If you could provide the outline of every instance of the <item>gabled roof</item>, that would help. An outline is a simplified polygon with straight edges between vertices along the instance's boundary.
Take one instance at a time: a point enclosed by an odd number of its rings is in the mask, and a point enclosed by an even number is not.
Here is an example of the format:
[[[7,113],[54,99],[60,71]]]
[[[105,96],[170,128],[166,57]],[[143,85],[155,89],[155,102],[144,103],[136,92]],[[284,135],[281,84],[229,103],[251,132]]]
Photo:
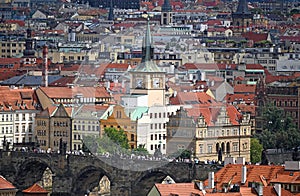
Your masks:
[[[0,190],[8,190],[15,189],[16,191],[16,187],[14,186],[13,185],[13,184],[8,181],[2,176],[0,174]]]
[[[155,184],[155,187],[160,194],[160,196],[169,196],[173,194],[176,195],[185,196],[189,196],[193,193],[198,194],[201,196],[203,196],[203,192],[196,188],[194,183],[174,183],[172,184]]]
[[[24,193],[47,193],[49,192],[36,183],[34,184],[30,187],[22,191]]]

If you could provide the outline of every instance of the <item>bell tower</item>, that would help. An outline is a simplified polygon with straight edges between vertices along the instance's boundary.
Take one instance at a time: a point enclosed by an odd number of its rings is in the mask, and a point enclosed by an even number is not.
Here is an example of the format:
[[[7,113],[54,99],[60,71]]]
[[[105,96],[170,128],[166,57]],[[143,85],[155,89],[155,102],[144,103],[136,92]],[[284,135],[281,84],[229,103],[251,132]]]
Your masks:
[[[133,69],[129,71],[130,75],[130,95],[148,95],[148,107],[156,105],[165,105],[165,73],[157,66],[153,60],[154,49],[152,45],[152,41],[150,29],[150,19],[147,15],[147,25],[146,32],[145,36],[143,40],[142,53],[142,58],[141,62],[138,66]]]
[[[239,3],[236,12],[232,13],[233,26],[235,27],[235,32],[238,33],[243,33],[249,31],[250,31],[251,26],[253,21],[253,14],[249,11],[248,7],[248,3],[247,0],[239,0]]]
[[[31,66],[36,64],[36,59],[34,47],[34,39],[32,37],[32,31],[29,26],[29,28],[27,30],[27,37],[25,41],[25,50],[23,52],[23,57],[22,63],[23,61],[23,66]]]

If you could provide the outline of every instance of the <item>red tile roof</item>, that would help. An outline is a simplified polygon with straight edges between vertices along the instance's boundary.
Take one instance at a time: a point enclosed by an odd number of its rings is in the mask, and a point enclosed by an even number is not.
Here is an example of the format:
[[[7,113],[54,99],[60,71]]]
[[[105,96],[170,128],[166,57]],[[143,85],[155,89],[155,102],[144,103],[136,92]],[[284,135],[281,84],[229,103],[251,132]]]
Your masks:
[[[245,32],[247,33],[243,33],[242,36],[247,39],[250,40],[252,40],[254,43],[262,41],[267,40],[268,36],[268,34],[266,33],[261,33],[249,32]]]
[[[35,109],[34,105],[36,102],[35,98],[34,97],[34,90],[30,89],[11,89],[8,87],[1,87],[0,90],[0,110],[4,111],[13,110],[21,110],[26,109],[33,110]]]
[[[238,84],[234,85],[234,93],[238,93],[251,94],[255,94],[256,85],[241,84]]]
[[[127,70],[130,65],[125,63],[109,63],[106,67],[106,69],[111,68],[123,69]]]
[[[260,64],[246,64],[246,68],[247,70],[252,69],[259,69],[264,70],[264,67]]]
[[[22,191],[24,193],[47,193],[49,192],[36,183],[35,184],[28,188]]]
[[[160,194],[160,196],[169,196],[172,194],[176,194],[182,196],[189,196],[193,193],[198,194],[201,196],[203,196],[203,192],[196,188],[194,183],[175,183],[173,184],[155,184],[156,189],[157,189]]]
[[[247,187],[248,186],[248,182],[262,182],[261,176],[269,183],[271,179],[275,178],[277,174],[283,172],[285,167],[281,166],[267,165],[246,165],[247,169],[247,177],[246,182],[245,184],[241,184],[241,178],[242,166],[244,165],[238,164],[228,164],[217,172],[215,175],[216,186],[217,190],[222,190],[222,187],[224,183],[238,184],[241,186]],[[208,185],[208,180],[205,180],[203,184]]]
[[[278,195],[274,187],[272,186],[266,186],[268,187],[264,187],[263,190],[263,195],[270,196],[278,196]],[[282,188],[281,191],[281,196],[293,196],[295,195],[290,192]]]
[[[108,93],[104,87],[76,87],[72,88],[68,87],[40,87],[40,88],[48,97],[52,99],[57,98],[73,98],[75,95],[80,94],[87,98],[98,97],[110,97],[109,93]]]
[[[274,183],[281,183],[286,184],[284,183],[293,184],[300,184],[300,172],[295,171],[289,172],[291,171],[287,171],[283,172],[277,175],[276,178],[274,178],[269,182]]]
[[[17,188],[11,184],[13,183],[11,183],[4,178],[4,177],[0,175],[0,190],[15,189]]]
[[[185,63],[185,64],[179,67],[179,69],[187,70],[192,69],[197,69],[202,70],[200,69],[205,70],[205,69],[212,70],[210,69],[218,70],[218,68],[217,64],[213,63],[205,63],[207,64],[203,63],[204,64],[200,63],[202,64],[198,63]]]
[[[255,94],[227,94],[226,99],[228,104],[229,103],[234,103],[235,101],[235,104],[238,103],[244,102],[246,104],[250,104],[255,102]]]
[[[8,24],[17,24],[21,27],[25,26],[25,22],[21,20],[5,20],[5,23]]]

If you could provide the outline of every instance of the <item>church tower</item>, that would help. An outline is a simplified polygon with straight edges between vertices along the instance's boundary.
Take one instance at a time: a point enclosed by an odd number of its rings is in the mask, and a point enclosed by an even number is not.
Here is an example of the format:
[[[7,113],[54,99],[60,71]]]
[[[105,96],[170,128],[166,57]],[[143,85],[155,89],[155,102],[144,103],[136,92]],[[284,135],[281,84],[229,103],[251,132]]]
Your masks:
[[[113,6],[113,2],[112,1],[114,0],[110,0],[110,6],[109,11],[108,20],[113,21],[114,19],[114,15]]]
[[[25,50],[23,52],[23,58],[22,56],[23,62],[23,66],[31,66],[35,64],[36,64],[36,60],[34,46],[34,39],[32,37],[32,31],[29,27],[27,30],[27,37],[25,41]]]
[[[232,13],[233,27],[234,25],[235,29],[234,31],[237,33],[243,33],[249,31],[252,24],[253,19],[253,15],[248,9],[248,5],[247,0],[239,0],[239,3],[236,12]]]
[[[138,66],[133,69],[129,71],[131,80],[130,85],[130,95],[148,95],[148,107],[156,105],[165,105],[165,72],[161,71],[159,67],[155,63],[153,60],[154,49],[152,45],[152,40],[151,36],[149,20],[150,20],[148,15],[147,22],[146,34],[143,41],[142,52],[142,58],[141,62]]]
[[[164,2],[161,9],[161,25],[169,25],[173,23],[173,17],[172,19],[173,14],[172,11],[172,7],[169,0],[164,0]]]

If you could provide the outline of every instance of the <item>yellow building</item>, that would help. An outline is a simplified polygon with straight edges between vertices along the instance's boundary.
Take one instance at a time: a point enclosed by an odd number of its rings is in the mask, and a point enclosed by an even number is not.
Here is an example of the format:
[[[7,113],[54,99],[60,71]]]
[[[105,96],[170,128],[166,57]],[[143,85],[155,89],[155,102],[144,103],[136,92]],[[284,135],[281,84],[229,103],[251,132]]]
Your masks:
[[[125,112],[125,108],[119,105],[115,105],[112,112],[106,119],[102,119],[100,120],[101,134],[104,134],[104,129],[107,128],[111,128],[122,129],[126,133],[131,149],[136,148],[137,146],[137,138],[136,134],[137,126],[137,121],[132,119]]]
[[[0,49],[0,56],[3,58],[17,57],[21,57],[23,56],[23,52],[25,49],[25,40],[1,40]]]

